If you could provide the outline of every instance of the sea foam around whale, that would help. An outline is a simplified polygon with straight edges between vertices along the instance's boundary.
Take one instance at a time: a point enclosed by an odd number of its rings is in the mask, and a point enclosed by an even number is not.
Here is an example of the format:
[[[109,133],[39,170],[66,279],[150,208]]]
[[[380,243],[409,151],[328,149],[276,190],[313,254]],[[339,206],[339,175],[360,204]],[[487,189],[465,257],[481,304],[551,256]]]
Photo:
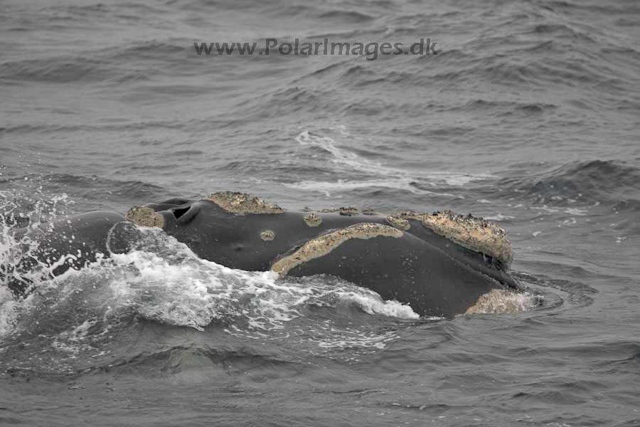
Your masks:
[[[155,322],[201,330],[212,324],[218,324],[231,333],[267,332],[282,329],[284,324],[294,319],[307,316],[309,307],[323,307],[339,311],[345,307],[371,315],[402,319],[419,319],[418,315],[409,306],[396,301],[385,301],[375,292],[330,276],[278,279],[272,272],[251,272],[233,269],[199,258],[185,245],[157,229],[144,228],[141,240],[131,252],[124,254],[110,254],[80,271],[71,270],[59,277],[51,278],[52,267],[44,266],[22,275],[33,284],[34,294],[17,301],[5,285],[0,288],[0,336],[10,335],[26,323],[33,313],[65,306],[67,310],[79,310],[89,317],[78,316],[72,323],[73,329],[95,324],[97,318],[102,318],[106,326],[116,319],[132,315]],[[30,210],[23,213],[30,228],[43,221],[59,220],[71,202],[66,195],[43,197],[36,203],[22,195],[16,195],[10,200],[5,193],[3,202],[4,212],[18,211],[26,207]],[[10,230],[15,221],[4,215],[0,233],[0,265],[7,274],[17,274],[12,268],[22,256],[28,256],[38,245],[27,239],[15,241]],[[502,306],[486,307],[480,313],[504,312],[503,306],[519,307],[517,312],[527,311],[536,305],[532,295],[504,293]],[[69,304],[86,305],[82,310]]]
[[[302,315],[301,310],[307,305],[327,306],[350,305],[369,314],[411,319],[419,317],[411,308],[396,301],[383,301],[376,293],[341,280],[317,278],[313,280],[279,280],[272,272],[250,272],[232,269],[199,258],[186,246],[156,229],[144,229],[144,238],[136,250],[126,254],[112,254],[80,271],[71,270],[61,276],[35,284],[36,294],[24,300],[16,301],[5,287],[0,295],[0,335],[8,334],[17,323],[21,314],[28,312],[34,299],[38,300],[39,309],[44,309],[42,300],[54,301],[54,305],[65,304],[70,295],[83,294],[81,302],[92,306],[93,315],[109,316],[119,312],[133,312],[141,318],[171,325],[191,327],[200,330],[215,321],[249,330],[270,330],[282,328],[283,323]],[[3,263],[11,262],[10,254],[15,255],[10,245],[18,245],[5,235],[0,252]],[[43,277],[40,273],[31,278]]]
[[[0,288],[0,339],[10,348],[21,343],[34,348],[24,363],[33,357],[46,358],[40,352],[51,352],[57,364],[49,369],[56,372],[78,369],[80,360],[97,362],[109,356],[112,340],[126,340],[139,322],[150,322],[159,326],[185,328],[207,334],[222,334],[242,340],[286,340],[308,348],[310,352],[335,351],[341,349],[381,349],[398,339],[397,326],[407,322],[428,322],[442,320],[438,318],[421,319],[409,306],[393,300],[385,301],[377,293],[331,276],[278,279],[272,272],[252,272],[233,269],[199,258],[186,246],[158,229],[142,228],[141,239],[129,253],[105,256],[80,271],[72,270],[51,279],[51,267],[43,266],[21,274],[33,284],[33,292],[23,299],[15,299],[4,282]],[[38,195],[39,202],[20,194],[14,194],[12,200],[4,199],[5,212],[22,212],[27,227],[62,219],[71,202],[68,197]],[[35,250],[38,244],[27,239],[15,241],[12,231],[17,222],[5,215],[0,230],[0,264],[2,271],[17,274],[12,268],[20,258]],[[536,308],[537,298],[527,294],[506,293],[475,313],[497,313],[525,311]]]

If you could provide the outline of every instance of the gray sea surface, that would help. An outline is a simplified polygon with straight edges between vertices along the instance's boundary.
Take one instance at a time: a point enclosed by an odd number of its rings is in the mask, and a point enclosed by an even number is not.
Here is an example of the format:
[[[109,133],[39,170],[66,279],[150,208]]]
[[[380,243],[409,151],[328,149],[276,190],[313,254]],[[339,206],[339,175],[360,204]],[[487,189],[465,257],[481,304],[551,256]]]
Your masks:
[[[462,316],[450,320],[420,319],[407,307],[327,276],[279,283],[267,274],[232,270],[201,260],[157,234],[153,250],[126,255],[41,285],[38,294],[18,301],[0,287],[0,425],[184,426],[640,426],[640,3],[636,0],[447,0],[443,1],[399,0],[282,0],[36,1],[2,0],[0,8],[0,216],[46,220],[99,209],[124,213],[131,206],[178,196],[197,198],[223,189],[254,193],[289,209],[355,206],[383,211],[449,209],[498,221],[508,232],[514,248],[515,277],[541,297],[541,305],[523,313]],[[256,42],[260,51],[265,39],[410,44],[426,37],[437,44],[437,55],[382,55],[373,61],[359,55],[197,55],[193,43]],[[12,261],[11,224],[5,220],[0,228],[0,264]]]

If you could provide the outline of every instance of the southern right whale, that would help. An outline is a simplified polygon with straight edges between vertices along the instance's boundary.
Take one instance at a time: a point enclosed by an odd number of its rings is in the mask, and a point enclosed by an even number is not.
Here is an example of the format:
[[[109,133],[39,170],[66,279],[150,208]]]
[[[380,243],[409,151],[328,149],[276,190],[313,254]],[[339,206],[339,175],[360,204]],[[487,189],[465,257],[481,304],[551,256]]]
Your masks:
[[[315,211],[288,211],[252,195],[230,192],[219,192],[202,199],[176,198],[134,207],[125,215],[97,212],[81,215],[51,225],[33,236],[40,242],[37,252],[31,254],[16,267],[16,271],[33,268],[37,265],[58,263],[52,274],[59,274],[70,268],[81,268],[103,254],[128,251],[136,237],[134,224],[143,227],[157,227],[186,245],[199,257],[232,268],[253,271],[273,271],[281,277],[289,276],[296,277],[324,274],[336,276],[376,292],[384,299],[393,299],[409,305],[419,315],[449,317],[471,311],[478,300],[494,291],[521,289],[509,273],[512,256],[511,245],[503,229],[496,224],[470,216],[460,216],[451,212],[423,213],[408,211],[388,215],[348,208]],[[26,284],[9,282],[15,294],[25,293]],[[64,253],[74,255],[70,259],[59,262]],[[23,230],[16,235],[29,233]]]

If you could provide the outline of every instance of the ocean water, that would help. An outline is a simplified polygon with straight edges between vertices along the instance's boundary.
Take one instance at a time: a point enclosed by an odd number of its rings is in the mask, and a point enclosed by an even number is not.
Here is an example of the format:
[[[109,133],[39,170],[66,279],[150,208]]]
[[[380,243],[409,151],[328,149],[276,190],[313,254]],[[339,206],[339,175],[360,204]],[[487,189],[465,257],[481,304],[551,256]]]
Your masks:
[[[18,302],[0,285],[0,425],[12,425],[421,426],[639,426],[640,414],[640,4],[635,0],[501,0],[477,1],[364,0],[334,1],[180,0],[137,2],[30,1],[6,0],[0,10],[0,266],[9,266],[24,249],[12,240],[11,228],[98,209],[124,212],[131,206],[176,196],[199,197],[222,189],[255,193],[290,209],[356,206],[384,211],[450,209],[498,221],[508,232],[514,248],[513,272],[538,301],[520,300],[524,313],[462,316],[449,320],[419,318],[409,307],[328,276],[279,281],[269,274],[234,270],[196,258],[185,246],[150,230],[145,248],[39,284],[37,293]],[[438,55],[384,55],[375,60],[349,55],[196,55],[194,42],[256,42],[261,47],[265,39],[409,44],[425,37],[437,43]]]

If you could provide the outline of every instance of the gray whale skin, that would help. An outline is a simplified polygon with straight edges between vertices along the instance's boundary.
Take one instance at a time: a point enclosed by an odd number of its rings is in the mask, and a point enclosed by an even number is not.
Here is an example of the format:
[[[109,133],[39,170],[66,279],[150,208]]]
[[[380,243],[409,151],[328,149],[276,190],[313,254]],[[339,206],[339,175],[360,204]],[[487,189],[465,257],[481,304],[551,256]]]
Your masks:
[[[19,239],[30,232],[31,238],[40,242],[38,249],[22,259],[14,270],[23,272],[43,264],[52,265],[66,254],[74,254],[52,270],[52,275],[58,275],[70,268],[79,269],[96,260],[98,256],[129,251],[139,232],[137,227],[157,227],[186,245],[199,257],[231,268],[252,271],[274,271],[281,277],[297,277],[321,274],[333,275],[376,292],[385,300],[393,299],[411,306],[414,311],[422,316],[450,317],[470,311],[480,298],[495,290],[521,291],[521,287],[508,272],[512,257],[511,246],[503,229],[494,223],[470,216],[460,216],[451,212],[421,213],[409,211],[388,215],[348,208],[315,211],[286,211],[257,197],[241,193],[220,192],[198,200],[177,198],[132,208],[125,216],[109,212],[93,212],[62,220],[36,231],[17,230],[14,235]],[[17,279],[21,275],[5,272],[9,286],[15,295],[24,295],[30,288],[28,281]]]

